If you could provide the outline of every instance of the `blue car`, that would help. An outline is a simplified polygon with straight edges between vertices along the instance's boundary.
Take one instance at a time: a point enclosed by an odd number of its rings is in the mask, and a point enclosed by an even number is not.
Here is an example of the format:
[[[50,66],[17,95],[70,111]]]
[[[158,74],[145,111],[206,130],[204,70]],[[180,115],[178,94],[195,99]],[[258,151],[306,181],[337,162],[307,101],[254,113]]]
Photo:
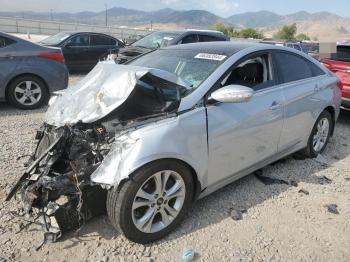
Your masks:
[[[22,109],[33,109],[38,108],[47,103],[51,93],[63,89],[67,88],[69,74],[64,61],[64,56],[59,48],[44,47],[28,41],[0,32],[0,100],[7,101],[16,107]]]

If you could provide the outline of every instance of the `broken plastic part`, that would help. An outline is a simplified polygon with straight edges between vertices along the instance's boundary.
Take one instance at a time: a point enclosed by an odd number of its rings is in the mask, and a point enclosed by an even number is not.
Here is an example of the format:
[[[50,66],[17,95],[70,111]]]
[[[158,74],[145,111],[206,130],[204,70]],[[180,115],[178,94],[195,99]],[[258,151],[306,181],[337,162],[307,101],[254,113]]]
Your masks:
[[[111,185],[116,185],[123,179],[121,176],[123,168],[128,165],[129,162],[133,160],[133,156],[137,156],[138,149],[137,149],[140,144],[140,140],[132,138],[126,134],[125,134],[120,137],[116,138],[115,142],[114,142],[110,151],[101,164],[95,171],[91,176],[91,181],[95,183]]]

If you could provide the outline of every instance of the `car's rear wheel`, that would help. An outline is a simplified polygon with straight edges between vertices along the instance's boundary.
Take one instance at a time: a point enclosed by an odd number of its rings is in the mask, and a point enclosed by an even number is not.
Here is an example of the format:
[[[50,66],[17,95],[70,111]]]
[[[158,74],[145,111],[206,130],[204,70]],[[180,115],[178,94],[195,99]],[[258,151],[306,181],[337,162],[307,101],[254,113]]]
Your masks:
[[[192,202],[193,190],[193,185],[191,173],[188,167],[180,162],[168,160],[161,160],[149,164],[138,170],[133,174],[132,178],[122,185],[119,189],[115,188],[111,189],[107,198],[107,211],[110,219],[115,228],[126,236],[129,240],[139,243],[148,243],[160,239],[176,228],[183,219]]]
[[[317,157],[317,155],[323,152],[328,144],[331,133],[331,131],[333,128],[333,123],[331,114],[327,111],[323,111],[317,120],[310,135],[307,147],[301,152],[306,156],[312,158]]]
[[[25,109],[33,109],[38,108],[47,103],[49,96],[45,83],[41,79],[37,77],[28,75],[29,76],[22,76],[17,78],[10,84],[7,92],[9,101],[13,105],[18,108]]]

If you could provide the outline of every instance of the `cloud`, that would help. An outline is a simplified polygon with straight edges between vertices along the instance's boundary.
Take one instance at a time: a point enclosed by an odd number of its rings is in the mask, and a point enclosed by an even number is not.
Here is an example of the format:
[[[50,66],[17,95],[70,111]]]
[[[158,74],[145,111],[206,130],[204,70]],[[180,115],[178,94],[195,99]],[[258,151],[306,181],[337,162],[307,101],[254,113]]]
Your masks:
[[[160,0],[161,3],[167,5],[169,5],[177,3],[181,1],[182,0]]]
[[[239,3],[231,0],[216,0],[214,3],[214,5],[212,1],[207,1],[209,2],[206,8],[208,8],[208,6],[212,6],[213,9],[212,9],[214,13],[216,13],[220,15],[227,16],[233,15],[234,11],[235,13],[239,7]]]

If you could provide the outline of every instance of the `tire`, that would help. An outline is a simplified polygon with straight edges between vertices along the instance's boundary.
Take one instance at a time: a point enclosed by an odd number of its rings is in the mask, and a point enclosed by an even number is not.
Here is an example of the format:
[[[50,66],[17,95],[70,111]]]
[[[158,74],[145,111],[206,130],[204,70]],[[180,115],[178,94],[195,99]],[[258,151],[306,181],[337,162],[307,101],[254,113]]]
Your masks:
[[[133,173],[132,178],[123,183],[119,188],[115,187],[108,192],[107,201],[107,213],[112,224],[117,230],[130,240],[137,243],[144,244],[152,242],[162,238],[168,234],[178,226],[184,218],[193,201],[193,182],[191,172],[187,166],[180,162],[169,160],[161,160],[150,163]],[[145,192],[155,197],[156,187],[155,177],[162,178],[158,181],[168,181],[165,185],[166,190],[163,192],[169,192],[169,199],[167,194],[156,197],[150,201],[145,198],[139,198],[141,188]],[[145,215],[150,213],[154,214],[151,219],[146,220],[145,226],[140,226]],[[171,198],[171,189],[178,187],[177,193],[178,197]],[[135,208],[139,204],[146,200],[148,204]],[[176,216],[174,210],[177,212]]]
[[[28,75],[26,76],[22,76],[18,77],[11,82],[8,88],[7,93],[9,102],[13,105],[18,108],[27,110],[28,109],[34,109],[39,108],[48,102],[49,94],[46,86],[44,82],[39,78],[35,76]]]
[[[327,111],[323,111],[320,115],[315,124],[309,137],[307,147],[305,148],[301,151],[302,155],[303,155],[310,158],[314,158],[324,151],[329,141],[330,136],[333,129],[333,125],[334,125],[331,114]],[[323,143],[316,147],[314,143],[314,139],[318,132],[319,125],[322,125],[322,121],[324,121],[328,122],[328,131],[324,133],[323,132],[322,138],[323,136]]]

